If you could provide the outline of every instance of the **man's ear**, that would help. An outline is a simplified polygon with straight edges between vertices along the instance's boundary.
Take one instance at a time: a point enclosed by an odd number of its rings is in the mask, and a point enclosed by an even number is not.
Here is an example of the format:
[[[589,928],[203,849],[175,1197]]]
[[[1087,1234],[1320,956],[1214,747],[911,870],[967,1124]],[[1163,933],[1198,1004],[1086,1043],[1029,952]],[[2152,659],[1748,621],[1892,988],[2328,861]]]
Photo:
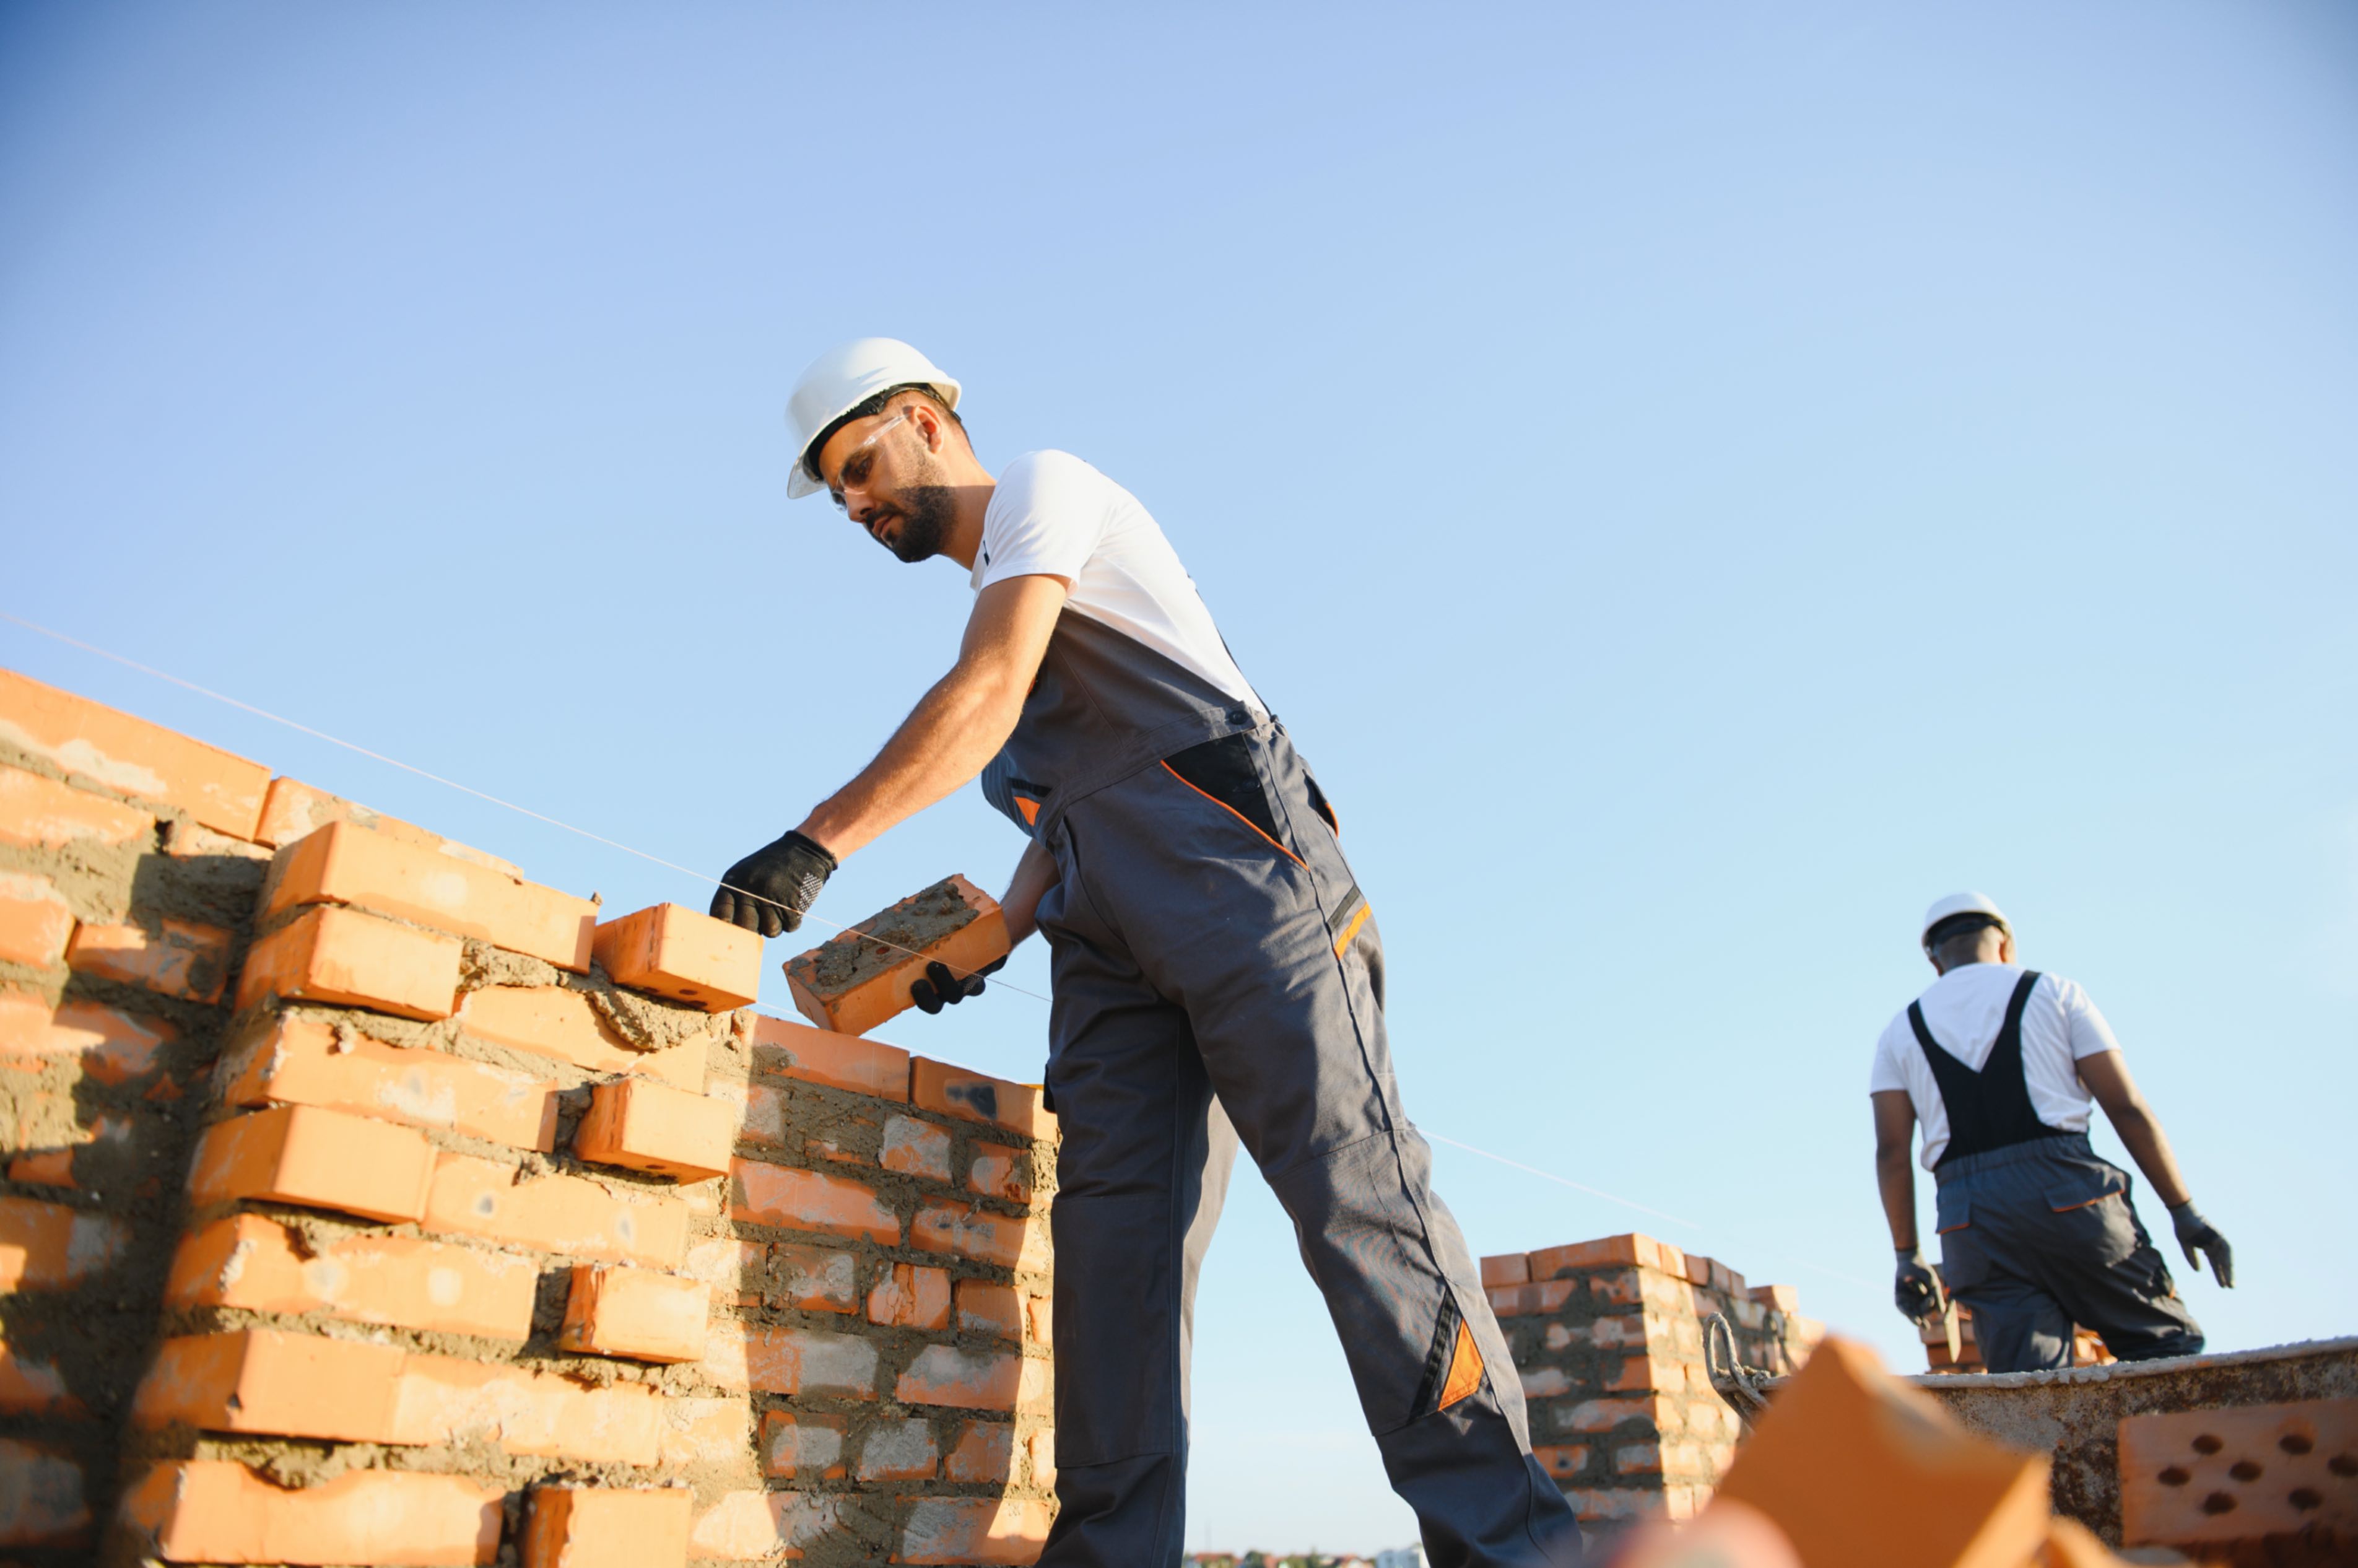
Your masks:
[[[2003,931],[2002,935],[1999,960],[2001,964],[2011,965],[2016,962],[2016,947],[2013,935],[2010,931]]]
[[[920,435],[930,453],[939,454],[946,438],[944,419],[940,409],[928,399],[921,395],[912,395],[907,408],[911,423]]]

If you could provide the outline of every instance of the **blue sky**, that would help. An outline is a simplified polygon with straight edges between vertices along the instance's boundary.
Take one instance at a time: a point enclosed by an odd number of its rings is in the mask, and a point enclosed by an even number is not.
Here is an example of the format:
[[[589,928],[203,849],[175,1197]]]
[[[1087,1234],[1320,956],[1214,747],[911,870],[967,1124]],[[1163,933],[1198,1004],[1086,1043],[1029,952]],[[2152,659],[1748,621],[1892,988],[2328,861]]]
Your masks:
[[[1877,1032],[1925,980],[1911,922],[1934,895],[1978,886],[2014,914],[2026,961],[2082,980],[2113,1021],[2244,1282],[2186,1290],[2221,1348],[2351,1331],[2358,1234],[2350,1208],[2358,981],[2358,16],[2334,4],[1216,8],[14,5],[0,9],[0,606],[666,858],[717,872],[854,771],[952,654],[969,596],[954,567],[902,568],[818,502],[786,503],[784,396],[802,364],[841,336],[902,335],[963,378],[983,460],[1062,446],[1131,487],[1174,538],[1241,661],[1327,784],[1388,944],[1394,1044],[1412,1114],[1429,1130],[1685,1217],[1659,1221],[1442,1146],[1437,1180],[1481,1252],[1640,1228],[1801,1291],[1805,1309],[1910,1360],[1870,1177],[1865,1072]],[[1247,1178],[1211,1258],[1200,1314],[1192,1542],[1365,1548],[1408,1539],[1280,1212]],[[706,896],[684,879],[0,625],[0,660],[515,859],[537,878],[622,906]],[[968,789],[848,863],[819,911],[848,921],[954,869],[999,884],[1020,843]],[[882,1032],[912,1048],[1036,1079],[1046,1010],[1004,988],[980,1004]],[[1037,950],[1007,974],[1044,990]]]

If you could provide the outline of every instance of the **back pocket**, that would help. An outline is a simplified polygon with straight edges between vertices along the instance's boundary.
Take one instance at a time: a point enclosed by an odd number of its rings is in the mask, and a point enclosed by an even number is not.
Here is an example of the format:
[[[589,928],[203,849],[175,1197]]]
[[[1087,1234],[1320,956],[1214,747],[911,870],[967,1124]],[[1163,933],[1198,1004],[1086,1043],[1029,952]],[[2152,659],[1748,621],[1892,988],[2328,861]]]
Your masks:
[[[1289,859],[1300,860],[1284,844],[1253,758],[1249,735],[1240,732],[1190,747],[1163,759],[1163,765],[1179,781],[1231,814]]]

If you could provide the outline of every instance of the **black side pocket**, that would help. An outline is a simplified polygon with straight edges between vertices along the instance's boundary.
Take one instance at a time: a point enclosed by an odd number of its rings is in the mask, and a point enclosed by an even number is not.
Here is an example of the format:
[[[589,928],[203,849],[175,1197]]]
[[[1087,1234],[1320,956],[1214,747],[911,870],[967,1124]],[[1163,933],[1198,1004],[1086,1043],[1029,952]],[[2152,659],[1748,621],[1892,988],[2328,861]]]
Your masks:
[[[1282,849],[1284,844],[1254,763],[1249,735],[1240,732],[1189,747],[1164,759],[1164,765],[1184,783],[1239,816],[1273,845]]]

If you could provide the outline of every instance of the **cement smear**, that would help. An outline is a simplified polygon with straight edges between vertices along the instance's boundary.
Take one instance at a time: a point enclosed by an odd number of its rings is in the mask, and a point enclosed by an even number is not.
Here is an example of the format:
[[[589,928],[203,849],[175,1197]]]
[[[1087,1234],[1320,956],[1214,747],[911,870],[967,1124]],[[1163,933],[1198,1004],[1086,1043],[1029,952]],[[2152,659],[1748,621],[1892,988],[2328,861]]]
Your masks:
[[[816,948],[786,962],[788,977],[822,999],[838,995],[883,973],[907,958],[912,951],[922,953],[977,919],[981,912],[967,902],[957,879],[952,877],[926,888]]]

